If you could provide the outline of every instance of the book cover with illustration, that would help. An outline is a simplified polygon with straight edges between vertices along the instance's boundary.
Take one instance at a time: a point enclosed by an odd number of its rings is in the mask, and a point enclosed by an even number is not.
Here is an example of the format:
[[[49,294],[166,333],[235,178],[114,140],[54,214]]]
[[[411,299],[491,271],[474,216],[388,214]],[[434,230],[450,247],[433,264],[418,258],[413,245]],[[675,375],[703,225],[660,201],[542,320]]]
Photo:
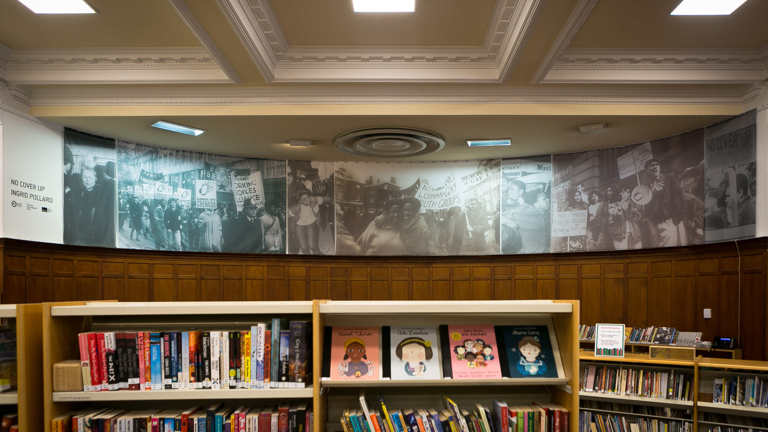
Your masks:
[[[559,353],[553,346],[550,336],[549,327],[545,325],[537,325],[533,326],[498,326],[501,347],[504,349],[508,371],[508,376],[512,378],[527,378],[532,377],[557,378],[562,367],[558,357]]]
[[[440,356],[440,347],[436,327],[392,327],[390,331],[391,342],[390,346],[391,368],[390,375],[392,379],[442,379]]]
[[[372,380],[381,378],[380,341],[380,329],[376,327],[332,327],[330,379],[365,379]]]
[[[495,334],[493,326],[489,325],[463,326],[449,326],[448,327],[452,373],[454,379],[490,379],[501,378],[501,371]]]

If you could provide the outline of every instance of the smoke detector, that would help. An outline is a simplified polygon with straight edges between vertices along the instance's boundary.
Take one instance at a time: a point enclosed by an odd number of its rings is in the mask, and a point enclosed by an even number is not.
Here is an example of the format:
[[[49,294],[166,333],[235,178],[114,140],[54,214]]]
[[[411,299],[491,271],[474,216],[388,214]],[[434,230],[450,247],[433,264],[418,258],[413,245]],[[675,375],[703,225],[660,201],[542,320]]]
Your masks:
[[[415,129],[395,128],[374,128],[351,131],[341,134],[334,138],[334,143],[341,151],[361,156],[390,158],[407,157],[427,154],[441,150],[445,145],[444,137],[434,133]]]

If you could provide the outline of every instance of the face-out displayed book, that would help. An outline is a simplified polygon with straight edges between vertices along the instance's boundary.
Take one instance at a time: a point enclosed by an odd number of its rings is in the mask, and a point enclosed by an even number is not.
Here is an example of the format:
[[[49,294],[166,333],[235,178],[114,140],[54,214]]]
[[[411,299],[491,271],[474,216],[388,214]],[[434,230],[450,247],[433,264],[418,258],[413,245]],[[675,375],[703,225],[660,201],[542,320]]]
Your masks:
[[[449,325],[447,328],[449,344],[450,365],[453,379],[497,379],[502,377],[494,327],[490,325],[456,326]]]
[[[360,379],[380,379],[382,375],[381,368],[381,358],[380,345],[381,333],[379,327],[333,327],[331,333],[330,372],[330,378],[351,380]]]
[[[497,326],[496,330],[499,336],[500,343],[504,348],[503,356],[508,374],[510,378],[529,378],[533,377],[548,378],[564,377],[560,356],[556,344],[556,339],[549,325],[536,325],[534,326]]]
[[[440,357],[440,346],[436,327],[390,327],[390,376],[392,380],[409,379],[443,379]]]

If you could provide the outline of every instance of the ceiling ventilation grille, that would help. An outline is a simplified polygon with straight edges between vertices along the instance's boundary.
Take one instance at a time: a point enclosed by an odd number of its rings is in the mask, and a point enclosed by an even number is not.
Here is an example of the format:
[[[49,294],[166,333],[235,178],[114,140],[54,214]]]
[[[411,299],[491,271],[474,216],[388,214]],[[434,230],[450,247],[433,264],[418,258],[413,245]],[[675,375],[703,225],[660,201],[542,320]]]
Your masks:
[[[390,158],[396,158],[423,155],[441,150],[445,145],[444,138],[437,134],[421,130],[398,128],[376,128],[351,131],[337,136],[334,140],[334,144],[342,151],[360,156]]]

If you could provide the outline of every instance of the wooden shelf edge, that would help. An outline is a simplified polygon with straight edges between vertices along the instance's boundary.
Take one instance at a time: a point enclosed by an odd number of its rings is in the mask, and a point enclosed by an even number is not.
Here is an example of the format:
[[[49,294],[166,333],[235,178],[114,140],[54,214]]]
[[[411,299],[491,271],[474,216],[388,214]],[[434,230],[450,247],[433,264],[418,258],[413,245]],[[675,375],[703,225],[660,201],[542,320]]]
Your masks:
[[[624,401],[631,403],[636,403],[662,405],[673,406],[690,407],[694,407],[694,402],[685,400],[666,399],[646,397],[637,396],[619,395],[608,394],[596,392],[591,392],[579,391],[579,398],[599,400]]]
[[[768,416],[768,408],[762,407],[753,407],[733,405],[723,404],[711,402],[698,402],[697,407],[710,411],[729,412],[737,415],[740,413],[744,415],[757,414],[761,416]]]
[[[101,402],[105,401],[182,400],[233,399],[260,399],[313,398],[313,387],[305,388],[268,389],[258,390],[183,390],[151,391],[118,391],[96,392],[53,392],[53,402]]]
[[[320,314],[347,314],[351,315],[370,314],[380,315],[439,314],[443,315],[456,314],[466,315],[483,314],[487,315],[516,313],[523,314],[573,313],[573,304],[566,302],[557,302],[549,300],[508,300],[506,301],[372,301],[328,301],[319,305]]]
[[[15,391],[11,391],[7,392],[4,392],[0,393],[0,405],[14,405],[18,403],[18,393]]]
[[[312,314],[312,302],[308,301],[222,302],[213,301],[210,302],[95,302],[71,306],[52,306],[51,316],[167,316],[190,315],[234,315],[287,314]]]
[[[331,380],[325,379],[320,381],[321,386],[326,387],[400,387],[429,386],[439,387],[458,386],[556,386],[568,384],[568,378],[523,378],[519,379],[511,378],[503,379],[446,379],[424,380]]]

